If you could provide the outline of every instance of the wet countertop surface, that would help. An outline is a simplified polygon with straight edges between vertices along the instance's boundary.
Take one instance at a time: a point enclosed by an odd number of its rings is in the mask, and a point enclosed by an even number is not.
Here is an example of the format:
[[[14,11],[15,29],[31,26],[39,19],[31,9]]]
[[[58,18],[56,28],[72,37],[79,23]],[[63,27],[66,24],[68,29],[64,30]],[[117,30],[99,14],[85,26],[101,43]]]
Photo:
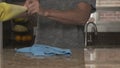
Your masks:
[[[120,68],[120,48],[96,48],[94,49],[84,49],[85,51],[84,50],[85,54],[85,64],[86,68]]]

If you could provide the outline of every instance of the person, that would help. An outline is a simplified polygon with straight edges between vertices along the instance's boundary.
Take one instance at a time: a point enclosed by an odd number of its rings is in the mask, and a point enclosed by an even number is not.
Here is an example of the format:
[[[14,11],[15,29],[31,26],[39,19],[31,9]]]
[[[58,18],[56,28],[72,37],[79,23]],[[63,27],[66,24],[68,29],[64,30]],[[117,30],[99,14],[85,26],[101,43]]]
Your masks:
[[[23,6],[19,5],[12,4],[4,2],[0,2],[0,22],[2,22],[10,20],[17,17],[18,16],[24,13],[25,11],[26,13],[27,8]]]
[[[84,34],[83,29],[85,24],[88,20],[91,14],[91,13],[95,12],[95,8],[96,0],[26,0],[25,4],[23,5],[26,6],[28,9],[28,14],[32,15],[34,14],[38,14],[39,16],[39,22],[37,24],[37,28],[35,40],[34,44],[45,44],[60,47],[65,47],[70,48],[77,47],[84,47]]]

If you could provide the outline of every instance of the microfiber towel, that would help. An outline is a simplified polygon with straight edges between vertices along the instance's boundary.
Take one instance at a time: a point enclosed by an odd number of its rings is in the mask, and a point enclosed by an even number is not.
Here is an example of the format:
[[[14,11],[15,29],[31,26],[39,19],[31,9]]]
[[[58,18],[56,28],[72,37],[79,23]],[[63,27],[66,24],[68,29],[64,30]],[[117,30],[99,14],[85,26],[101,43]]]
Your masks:
[[[34,55],[32,56],[47,56],[60,55],[65,55],[70,56],[72,53],[70,49],[64,49],[56,47],[54,47],[42,44],[34,44],[33,46],[29,47],[27,47],[16,49],[16,52],[26,53],[30,53]]]

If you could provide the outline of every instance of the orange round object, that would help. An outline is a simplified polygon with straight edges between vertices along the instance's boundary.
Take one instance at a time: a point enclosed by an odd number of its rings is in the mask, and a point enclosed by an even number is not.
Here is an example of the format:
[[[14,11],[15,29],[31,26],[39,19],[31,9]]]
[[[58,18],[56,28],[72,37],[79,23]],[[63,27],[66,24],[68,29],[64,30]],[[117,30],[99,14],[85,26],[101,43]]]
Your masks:
[[[27,37],[26,36],[22,36],[22,41],[27,41]]]
[[[15,38],[16,41],[21,41],[21,36],[20,35],[16,35]]]
[[[32,40],[32,36],[30,35],[28,35],[26,36],[28,41],[31,41]]]

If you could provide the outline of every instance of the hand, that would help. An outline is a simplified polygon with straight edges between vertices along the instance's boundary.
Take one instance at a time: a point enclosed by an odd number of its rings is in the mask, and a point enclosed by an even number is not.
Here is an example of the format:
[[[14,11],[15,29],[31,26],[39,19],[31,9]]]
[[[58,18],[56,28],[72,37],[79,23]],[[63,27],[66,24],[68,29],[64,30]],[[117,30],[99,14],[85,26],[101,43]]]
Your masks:
[[[23,5],[26,6],[28,9],[28,14],[35,14],[36,13],[41,15],[42,13],[43,15],[43,9],[42,9],[38,0],[26,0],[25,4]]]

